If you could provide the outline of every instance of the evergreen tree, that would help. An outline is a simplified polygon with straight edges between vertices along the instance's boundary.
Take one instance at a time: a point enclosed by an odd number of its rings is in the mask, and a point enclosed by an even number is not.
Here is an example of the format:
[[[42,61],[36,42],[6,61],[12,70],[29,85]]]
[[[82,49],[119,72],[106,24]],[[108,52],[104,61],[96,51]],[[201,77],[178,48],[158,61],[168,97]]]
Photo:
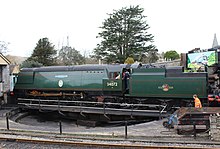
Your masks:
[[[51,45],[53,44],[49,42],[48,38],[43,38],[39,40],[32,54],[28,59],[28,61],[33,61],[37,62],[41,64],[43,64],[43,66],[49,66],[56,65],[56,55],[57,51],[54,49],[54,45]]]
[[[44,65],[40,63],[32,60],[25,60],[25,62],[24,60],[20,66],[22,68],[28,68],[41,67]]]
[[[171,50],[166,52],[165,51],[164,58],[167,60],[173,60],[181,58],[180,57],[180,56],[175,50]]]
[[[111,14],[109,14],[109,18],[105,20],[102,27],[101,26],[102,32],[100,32],[98,38],[102,38],[102,39],[101,43],[97,45],[97,46],[94,50],[94,57],[103,59],[107,61],[108,62],[120,61],[122,63],[124,62],[126,58],[130,55],[141,55],[149,52],[150,51],[155,50],[155,46],[153,44],[152,46],[153,39],[153,35],[148,33],[148,29],[150,28],[146,21],[146,16],[143,16],[142,14],[144,10],[143,8],[139,8],[139,6],[133,7],[135,6],[130,6],[130,8],[123,8],[117,11],[115,11]]]

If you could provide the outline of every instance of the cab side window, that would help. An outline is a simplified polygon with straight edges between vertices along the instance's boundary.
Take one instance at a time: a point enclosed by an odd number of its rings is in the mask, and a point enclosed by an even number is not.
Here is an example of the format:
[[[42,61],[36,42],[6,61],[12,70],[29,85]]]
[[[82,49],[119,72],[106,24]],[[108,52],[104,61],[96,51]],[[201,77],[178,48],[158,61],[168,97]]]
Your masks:
[[[110,72],[109,75],[109,79],[120,79],[120,72]]]

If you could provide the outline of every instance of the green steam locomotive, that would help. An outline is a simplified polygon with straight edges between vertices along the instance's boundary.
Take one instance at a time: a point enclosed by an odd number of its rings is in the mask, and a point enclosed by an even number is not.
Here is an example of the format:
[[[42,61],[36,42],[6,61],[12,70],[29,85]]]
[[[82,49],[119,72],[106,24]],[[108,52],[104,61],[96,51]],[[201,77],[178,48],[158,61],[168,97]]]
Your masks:
[[[83,113],[101,113],[104,115],[121,115],[126,114],[134,116],[157,116],[161,114],[166,110],[186,105],[192,103],[192,94],[197,94],[200,98],[207,99],[209,91],[208,80],[208,76],[207,72],[184,72],[183,67],[164,67],[158,68],[147,65],[134,65],[117,64],[113,65],[87,65],[46,67],[36,68],[23,68],[19,74],[17,82],[14,88],[14,93],[18,101],[18,104],[25,108],[43,110],[56,110],[64,112],[77,113],[84,115]],[[156,109],[159,111],[151,113]]]

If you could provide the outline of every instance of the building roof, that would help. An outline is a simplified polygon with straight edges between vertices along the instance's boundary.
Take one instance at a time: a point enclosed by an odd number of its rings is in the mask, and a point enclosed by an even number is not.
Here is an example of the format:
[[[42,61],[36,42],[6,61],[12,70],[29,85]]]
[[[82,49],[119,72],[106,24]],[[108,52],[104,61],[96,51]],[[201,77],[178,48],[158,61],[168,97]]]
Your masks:
[[[11,62],[1,53],[0,54],[0,65],[10,65]]]

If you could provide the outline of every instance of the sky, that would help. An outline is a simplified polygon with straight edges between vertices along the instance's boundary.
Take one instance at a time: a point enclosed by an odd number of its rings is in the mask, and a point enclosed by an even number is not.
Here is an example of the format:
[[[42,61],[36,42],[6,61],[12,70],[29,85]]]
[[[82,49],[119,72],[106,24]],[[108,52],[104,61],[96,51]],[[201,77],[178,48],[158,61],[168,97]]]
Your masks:
[[[32,53],[39,39],[47,37],[52,44],[58,49],[68,44],[82,54],[87,56],[91,54],[93,50],[100,41],[101,40],[95,37],[101,32],[100,28],[104,20],[108,18],[110,13],[114,10],[118,10],[124,7],[136,6],[137,5],[144,9],[143,15],[147,16],[146,20],[150,27],[148,31],[150,33],[154,36],[154,44],[160,52],[165,52],[171,50],[175,50],[179,53],[185,53],[195,48],[207,49],[212,47],[215,32],[220,41],[220,8],[219,10],[220,0],[0,0],[0,15],[1,19],[0,24],[0,41],[4,41],[9,43],[8,48],[9,52],[6,54],[29,57]]]

